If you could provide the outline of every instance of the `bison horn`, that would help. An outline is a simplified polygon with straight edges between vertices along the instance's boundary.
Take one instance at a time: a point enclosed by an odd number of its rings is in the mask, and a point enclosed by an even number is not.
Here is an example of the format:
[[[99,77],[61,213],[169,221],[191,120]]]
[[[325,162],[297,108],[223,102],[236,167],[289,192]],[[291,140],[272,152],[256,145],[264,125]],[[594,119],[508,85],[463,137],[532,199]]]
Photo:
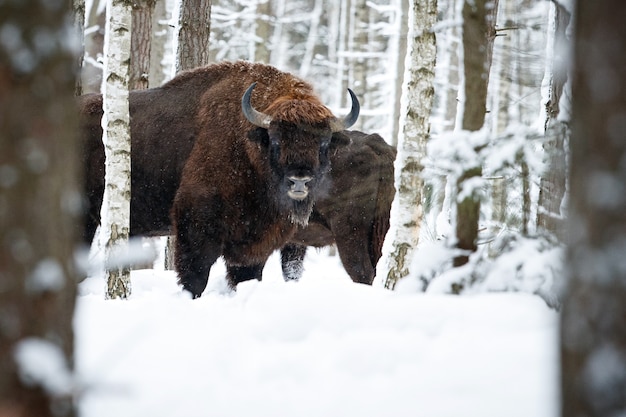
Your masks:
[[[350,113],[342,119],[337,119],[331,122],[331,128],[332,132],[338,132],[347,129],[353,125],[356,121],[359,115],[360,109],[360,105],[358,100],[355,94],[352,90],[348,88],[348,91],[351,97],[352,105]]]
[[[251,100],[251,94],[256,85],[256,82],[249,86],[242,97],[241,103],[242,105],[242,111],[247,120],[254,125],[260,127],[267,129],[269,126],[272,119],[270,116],[258,111],[252,107],[250,100]]]

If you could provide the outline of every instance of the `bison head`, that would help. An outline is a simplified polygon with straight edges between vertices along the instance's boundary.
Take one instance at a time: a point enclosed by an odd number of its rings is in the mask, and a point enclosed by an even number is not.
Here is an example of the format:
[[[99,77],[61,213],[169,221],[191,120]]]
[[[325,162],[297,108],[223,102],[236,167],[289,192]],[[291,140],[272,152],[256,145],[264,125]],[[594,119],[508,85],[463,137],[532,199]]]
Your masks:
[[[248,121],[259,128],[249,137],[258,142],[267,153],[272,177],[272,186],[276,188],[280,208],[287,210],[292,221],[297,224],[306,225],[317,195],[322,192],[326,175],[330,169],[328,154],[333,148],[350,144],[350,139],[341,132],[354,124],[358,117],[360,109],[359,102],[352,90],[348,89],[352,102],[351,112],[343,118],[337,118],[315,97],[311,95],[283,97],[276,100],[268,106],[264,113],[256,110],[250,103],[251,95],[256,83],[253,83],[246,91],[242,98],[242,111]]]

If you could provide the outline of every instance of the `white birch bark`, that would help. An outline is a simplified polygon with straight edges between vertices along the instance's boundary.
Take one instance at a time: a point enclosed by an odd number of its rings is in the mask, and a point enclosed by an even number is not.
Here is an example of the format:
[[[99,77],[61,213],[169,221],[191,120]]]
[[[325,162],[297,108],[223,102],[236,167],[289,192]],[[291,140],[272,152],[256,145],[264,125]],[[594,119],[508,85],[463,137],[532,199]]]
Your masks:
[[[390,131],[390,137],[385,139],[393,146],[397,146],[400,127],[399,123],[400,115],[402,109],[401,105],[402,87],[405,70],[405,58],[407,54],[407,36],[405,35],[408,31],[408,26],[409,2],[412,0],[396,0],[395,4],[397,8],[396,16],[396,33],[394,36],[390,57],[393,62],[396,76],[392,90],[393,98],[393,110]]]
[[[103,107],[104,111],[102,122],[106,161],[105,166],[105,190],[102,208],[102,231],[105,241],[105,264],[107,272],[107,298],[128,298],[131,292],[130,271],[129,264],[122,264],[120,254],[127,248],[130,225],[130,175],[131,164],[130,153],[130,134],[128,92],[130,65],[131,27],[131,2],[126,0],[107,0],[104,71],[103,94]]]
[[[386,288],[393,289],[398,281],[409,274],[408,269],[415,249],[418,243],[423,211],[422,202],[422,194],[423,182],[419,175],[422,169],[421,161],[424,156],[430,125],[429,121],[434,95],[433,87],[436,52],[435,36],[433,30],[437,15],[437,0],[414,0],[409,15],[409,27],[414,32],[409,35],[412,40],[406,65],[405,84],[402,102],[403,110],[400,123],[402,130],[399,138],[397,158],[395,164],[395,180],[396,194],[391,211],[391,225],[384,244],[382,261],[378,265],[377,277],[382,280]]]

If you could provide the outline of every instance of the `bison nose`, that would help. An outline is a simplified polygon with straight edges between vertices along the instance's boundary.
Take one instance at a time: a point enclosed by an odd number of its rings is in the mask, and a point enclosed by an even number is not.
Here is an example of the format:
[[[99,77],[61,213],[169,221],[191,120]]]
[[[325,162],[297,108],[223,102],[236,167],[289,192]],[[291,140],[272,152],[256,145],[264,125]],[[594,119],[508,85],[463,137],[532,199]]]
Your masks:
[[[303,200],[307,197],[308,193],[308,188],[307,183],[311,181],[313,178],[309,176],[290,176],[286,178],[290,181],[288,195],[291,198],[295,200]]]

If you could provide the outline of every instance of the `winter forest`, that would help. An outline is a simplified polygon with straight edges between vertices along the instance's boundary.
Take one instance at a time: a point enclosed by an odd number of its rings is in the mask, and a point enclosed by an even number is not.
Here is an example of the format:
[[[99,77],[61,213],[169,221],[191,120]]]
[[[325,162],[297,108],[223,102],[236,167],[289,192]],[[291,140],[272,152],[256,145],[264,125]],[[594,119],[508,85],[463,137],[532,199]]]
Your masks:
[[[616,0],[208,0],[31,0],[0,3],[0,416],[210,415],[225,416],[416,416],[626,416],[626,57],[625,5]],[[131,165],[129,91],[157,88],[186,70],[215,63],[240,60],[267,64],[306,80],[335,115],[347,114],[351,107],[349,88],[359,97],[360,115],[350,129],[380,135],[396,152],[389,224],[371,286],[354,283],[335,246],[307,250],[300,282],[283,281],[278,251],[266,263],[262,282],[251,280],[229,288],[227,266],[216,262],[203,297],[193,300],[180,289],[172,263],[173,237],[129,239]],[[101,224],[90,248],[81,247],[85,147],[79,133],[76,96],[101,93],[107,173]]]

